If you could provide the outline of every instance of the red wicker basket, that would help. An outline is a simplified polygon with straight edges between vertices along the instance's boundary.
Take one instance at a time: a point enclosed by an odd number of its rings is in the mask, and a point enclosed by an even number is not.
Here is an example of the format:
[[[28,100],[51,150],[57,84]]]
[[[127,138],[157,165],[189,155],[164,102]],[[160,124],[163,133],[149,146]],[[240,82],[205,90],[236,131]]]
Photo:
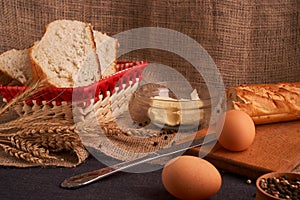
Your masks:
[[[60,105],[63,101],[67,102],[78,101],[85,101],[87,106],[92,98],[95,103],[99,100],[100,95],[105,98],[108,92],[113,95],[116,87],[120,88],[127,87],[130,83],[134,83],[141,78],[142,72],[148,63],[143,61],[137,62],[118,61],[116,67],[118,71],[114,74],[104,78],[97,82],[88,86],[83,87],[71,88],[55,88],[51,87],[45,88],[37,92],[31,96],[29,100],[26,101],[26,104],[33,105],[33,101],[35,104],[42,105],[44,101],[47,104],[52,104],[52,100],[56,102],[56,105]],[[2,96],[4,102],[10,102],[14,97],[23,92],[29,87],[25,86],[4,86],[0,85],[0,93]]]

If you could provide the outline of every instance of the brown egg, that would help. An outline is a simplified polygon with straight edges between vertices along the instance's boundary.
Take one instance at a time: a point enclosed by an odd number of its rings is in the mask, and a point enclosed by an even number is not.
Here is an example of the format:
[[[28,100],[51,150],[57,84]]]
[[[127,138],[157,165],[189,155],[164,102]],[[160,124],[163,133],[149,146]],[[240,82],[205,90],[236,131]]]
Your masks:
[[[205,199],[209,198],[217,193],[221,187],[222,181],[221,175],[218,171],[212,164],[205,160],[198,157],[185,155],[184,156],[180,156],[169,161],[164,167],[162,173],[162,181],[164,186],[169,193],[176,197],[180,199],[189,200],[196,200]]]
[[[241,151],[245,150],[253,143],[255,136],[255,126],[253,121],[251,117],[246,113],[242,111],[236,110],[229,110],[221,116],[217,124],[217,132],[220,133],[218,141],[219,141],[220,145],[229,150],[234,151]]]

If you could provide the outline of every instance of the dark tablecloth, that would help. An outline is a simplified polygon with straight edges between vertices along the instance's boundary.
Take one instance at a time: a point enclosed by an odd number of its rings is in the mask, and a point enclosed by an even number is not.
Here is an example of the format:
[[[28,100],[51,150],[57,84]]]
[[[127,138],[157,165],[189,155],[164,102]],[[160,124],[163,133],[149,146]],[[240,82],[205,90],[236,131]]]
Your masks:
[[[133,200],[152,199],[161,200],[176,199],[169,194],[163,187],[161,179],[161,170],[145,173],[134,173],[120,172],[102,180],[84,187],[75,189],[64,189],[60,187],[60,184],[65,178],[105,166],[94,158],[90,157],[82,164],[75,168],[59,168],[51,167],[43,168],[39,167],[29,168],[0,167],[0,175],[1,179],[0,186],[0,200],[15,199],[24,199],[28,200],[33,199],[59,199],[63,200],[72,199],[97,199],[114,200],[118,199],[127,200]],[[255,198],[255,180],[250,184],[246,183],[247,178],[220,171],[223,179],[221,190],[210,199],[215,200],[219,199],[234,200],[240,199],[245,200]]]

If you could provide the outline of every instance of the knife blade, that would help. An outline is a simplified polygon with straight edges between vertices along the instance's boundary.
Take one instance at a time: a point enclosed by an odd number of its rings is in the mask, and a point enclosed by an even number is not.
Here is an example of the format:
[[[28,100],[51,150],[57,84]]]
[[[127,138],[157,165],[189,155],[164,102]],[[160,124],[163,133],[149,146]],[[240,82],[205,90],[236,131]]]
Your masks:
[[[95,170],[81,174],[73,176],[64,180],[61,184],[61,188],[76,188],[90,184],[115,173],[137,165],[141,164],[158,159],[163,157],[172,155],[184,152],[190,149],[202,146],[213,142],[217,140],[216,134],[213,133],[178,144],[165,148],[159,150],[155,152],[150,153],[143,157],[128,161],[123,162],[110,166]]]

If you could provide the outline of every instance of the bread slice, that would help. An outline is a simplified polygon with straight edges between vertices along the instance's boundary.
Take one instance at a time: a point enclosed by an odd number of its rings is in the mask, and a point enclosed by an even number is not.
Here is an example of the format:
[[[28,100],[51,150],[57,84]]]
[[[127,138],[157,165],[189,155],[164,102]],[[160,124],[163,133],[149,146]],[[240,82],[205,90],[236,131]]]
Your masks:
[[[100,63],[101,69],[101,73],[102,77],[105,77],[112,74],[116,72],[116,71],[117,51],[119,46],[118,40],[98,31],[94,31],[94,38],[96,45],[96,50]]]
[[[29,55],[29,49],[20,50],[12,49],[5,52],[0,55],[0,83],[3,85],[29,85],[30,83],[33,79],[32,77],[31,66]]]
[[[72,20],[56,20],[47,25],[45,32],[40,41],[34,44],[30,51],[30,57],[32,65],[32,73],[34,78],[38,80],[41,79],[45,79],[50,86],[59,87],[68,87],[85,86],[97,81],[101,78],[101,74],[99,62],[95,46],[93,31],[93,27],[88,23]]]

